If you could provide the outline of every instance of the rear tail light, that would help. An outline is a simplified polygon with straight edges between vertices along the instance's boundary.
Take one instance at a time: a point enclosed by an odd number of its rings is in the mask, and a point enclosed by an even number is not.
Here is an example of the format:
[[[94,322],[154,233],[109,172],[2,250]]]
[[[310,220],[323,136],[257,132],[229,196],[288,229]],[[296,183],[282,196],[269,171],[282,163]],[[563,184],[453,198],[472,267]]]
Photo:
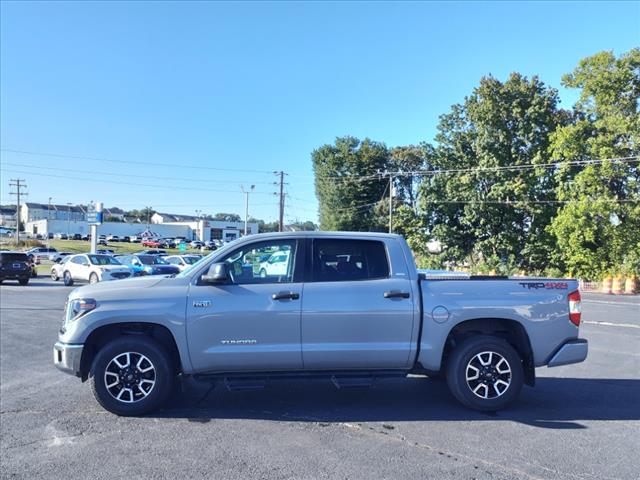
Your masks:
[[[569,318],[571,322],[575,325],[579,327],[581,319],[581,299],[580,292],[577,290],[568,295],[569,305]]]

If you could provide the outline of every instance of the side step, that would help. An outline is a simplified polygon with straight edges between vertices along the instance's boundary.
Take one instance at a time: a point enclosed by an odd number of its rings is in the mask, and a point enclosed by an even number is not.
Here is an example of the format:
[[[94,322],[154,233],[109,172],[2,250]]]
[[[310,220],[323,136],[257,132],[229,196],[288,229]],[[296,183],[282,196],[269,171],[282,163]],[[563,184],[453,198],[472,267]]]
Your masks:
[[[236,378],[224,377],[224,383],[226,387],[229,391],[242,391],[263,389],[266,386],[267,380],[266,378]]]
[[[339,389],[350,388],[369,388],[374,384],[375,377],[371,376],[340,376],[332,375],[331,380],[335,387]]]

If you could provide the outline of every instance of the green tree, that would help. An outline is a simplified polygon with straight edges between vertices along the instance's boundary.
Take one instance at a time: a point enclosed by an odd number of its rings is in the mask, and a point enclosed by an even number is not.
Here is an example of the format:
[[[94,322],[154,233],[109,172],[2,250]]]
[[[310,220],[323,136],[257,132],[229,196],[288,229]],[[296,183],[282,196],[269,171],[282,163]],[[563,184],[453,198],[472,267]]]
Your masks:
[[[542,165],[548,162],[549,136],[563,120],[563,113],[559,111],[557,90],[546,86],[535,76],[530,79],[514,72],[504,83],[492,77],[482,78],[479,85],[463,103],[454,105],[449,113],[441,116],[435,141],[438,145],[426,151],[427,169],[436,171],[426,175],[420,189],[420,206],[429,236],[443,243],[443,252],[437,256],[439,263],[510,263],[529,270],[539,270],[547,266],[552,240],[546,229],[555,211],[554,205],[540,202],[554,199],[554,174]]]
[[[380,177],[389,167],[389,152],[384,144],[367,139],[361,140],[349,136],[336,139],[334,145],[325,145],[313,151],[312,158],[315,180],[315,189],[319,204],[320,229],[325,230],[340,230],[367,231],[381,227],[379,218],[374,211],[374,204],[382,199],[389,180]]]
[[[217,213],[216,214],[207,216],[209,220],[226,221],[238,222],[242,220],[239,214],[231,213]]]
[[[555,235],[559,260],[564,263],[570,272],[581,277],[598,279],[608,273],[617,273],[624,264],[626,270],[640,275],[639,254],[640,250],[640,176],[637,157],[640,153],[640,119],[638,108],[640,97],[640,49],[635,48],[617,58],[612,52],[602,52],[582,60],[573,72],[563,77],[564,87],[581,89],[580,97],[574,108],[572,123],[558,129],[552,137],[551,151],[553,160],[564,162],[556,173],[558,181],[557,193],[560,201],[569,202],[562,206],[549,229]],[[601,162],[578,164],[574,163],[592,160],[606,160]]]

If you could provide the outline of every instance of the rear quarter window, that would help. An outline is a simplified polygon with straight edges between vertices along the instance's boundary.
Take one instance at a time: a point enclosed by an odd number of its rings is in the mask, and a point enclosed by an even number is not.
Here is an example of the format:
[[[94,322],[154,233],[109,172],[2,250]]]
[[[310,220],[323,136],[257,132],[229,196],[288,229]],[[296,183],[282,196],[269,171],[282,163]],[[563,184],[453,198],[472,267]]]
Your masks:
[[[390,271],[386,248],[383,242],[373,240],[323,239],[315,239],[313,243],[312,266],[312,281],[319,282],[351,281],[380,279],[389,277]]]

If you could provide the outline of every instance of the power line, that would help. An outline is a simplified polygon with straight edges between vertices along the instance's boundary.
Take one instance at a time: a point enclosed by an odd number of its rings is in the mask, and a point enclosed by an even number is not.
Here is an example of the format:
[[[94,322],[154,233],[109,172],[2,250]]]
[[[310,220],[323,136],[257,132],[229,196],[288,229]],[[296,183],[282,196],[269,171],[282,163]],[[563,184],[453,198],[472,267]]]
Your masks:
[[[87,173],[89,174],[113,176],[121,176],[125,175],[129,177],[176,181],[200,182],[209,183],[221,183],[225,184],[246,182],[246,180],[212,180],[200,178],[190,178],[169,176],[137,175],[127,173],[125,174],[121,172],[117,173],[101,171],[87,170],[72,169],[56,167],[45,167],[37,165],[24,164],[9,162],[2,162],[4,165],[28,168],[35,168],[43,170],[49,170],[67,172]],[[250,183],[254,184],[270,184],[273,182],[263,181],[258,181]]]
[[[159,166],[175,168],[181,168],[220,171],[251,173],[271,174],[271,171],[266,171],[246,169],[237,169],[213,167],[198,165],[186,165],[181,163],[177,164],[169,164],[157,162],[147,162],[131,160],[121,160],[88,156],[76,155],[72,155],[53,153],[38,152],[10,149],[6,149],[2,148],[0,151],[4,152],[38,156],[54,157],[61,158],[96,161],[153,166],[157,167]]]
[[[41,173],[37,173],[12,169],[6,169],[0,168],[0,171],[10,172],[54,178],[60,178],[72,180],[78,180],[102,183],[108,183],[122,185],[139,186],[164,189],[162,191],[178,189],[181,190],[209,192],[230,193],[238,193],[235,191],[229,190],[209,189],[190,187],[171,186],[163,185],[128,182],[91,178],[60,175]],[[271,195],[269,192],[254,192],[258,194]]]

